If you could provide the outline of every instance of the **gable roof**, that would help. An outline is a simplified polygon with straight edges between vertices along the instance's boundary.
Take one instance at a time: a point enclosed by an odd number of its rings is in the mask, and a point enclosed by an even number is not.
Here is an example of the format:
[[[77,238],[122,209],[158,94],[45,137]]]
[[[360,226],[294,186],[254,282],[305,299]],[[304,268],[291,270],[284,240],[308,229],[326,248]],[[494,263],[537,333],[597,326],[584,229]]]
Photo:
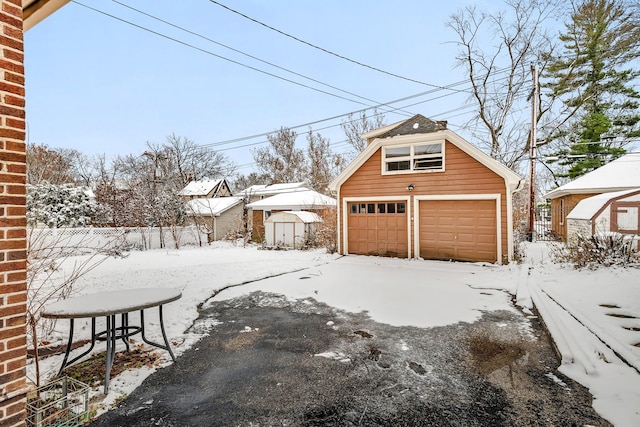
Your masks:
[[[298,191],[305,191],[309,190],[306,182],[296,182],[294,183],[283,183],[260,185],[253,185],[243,190],[239,193],[246,196],[268,196],[283,193]]]
[[[402,135],[418,134],[434,132],[441,130],[445,130],[447,125],[447,121],[434,121],[419,114],[416,115],[408,119],[403,120],[387,126],[367,132],[361,135],[361,139],[365,139],[370,142],[376,138],[384,138]]]
[[[362,135],[362,137],[368,136],[370,143],[328,186],[333,193],[374,154],[380,147],[420,142],[439,141],[445,140],[453,144],[473,158],[504,179],[511,192],[519,191],[524,183],[524,179],[507,167],[491,157],[452,131],[446,128],[445,122],[436,122],[426,119],[428,123],[422,120],[423,116],[418,115],[404,121]],[[419,132],[412,132],[407,129],[419,130]],[[403,134],[397,133],[403,131],[410,132]]]
[[[332,198],[312,190],[304,190],[278,194],[252,203],[248,203],[247,207],[259,210],[293,210],[316,209],[322,209],[336,206],[336,200]]]
[[[226,211],[243,202],[241,197],[221,197],[219,198],[199,198],[190,200],[186,203],[188,215],[217,216],[219,216]]]
[[[604,193],[589,197],[580,201],[571,211],[567,216],[567,219],[588,219],[590,220],[602,210],[609,202],[629,196],[640,194],[640,188],[635,188],[635,189]]]
[[[547,199],[553,199],[570,194],[603,193],[618,191],[640,187],[640,152],[632,152],[624,155],[613,161],[547,193],[543,197]]]
[[[210,180],[192,181],[187,184],[178,194],[182,196],[206,196],[208,195],[217,188],[222,186],[222,185],[225,180],[221,179],[216,180]]]

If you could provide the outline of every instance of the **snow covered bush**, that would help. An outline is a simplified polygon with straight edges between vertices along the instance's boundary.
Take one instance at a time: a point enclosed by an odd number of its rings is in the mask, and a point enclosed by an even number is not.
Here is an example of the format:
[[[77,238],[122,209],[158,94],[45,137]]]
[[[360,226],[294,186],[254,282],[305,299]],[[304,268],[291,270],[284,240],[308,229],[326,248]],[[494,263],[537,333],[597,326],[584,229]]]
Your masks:
[[[629,235],[617,234],[597,234],[586,236],[578,234],[573,244],[567,245],[562,245],[558,244],[551,253],[554,258],[557,262],[567,262],[573,264],[575,268],[584,268],[595,269],[602,266],[625,266],[640,267],[640,254],[633,244],[633,237]]]
[[[50,228],[71,227],[83,227],[89,225],[97,209],[96,203],[91,200],[85,189],[77,187],[71,184],[52,184],[46,183],[27,185],[27,221],[29,225],[45,226]]]

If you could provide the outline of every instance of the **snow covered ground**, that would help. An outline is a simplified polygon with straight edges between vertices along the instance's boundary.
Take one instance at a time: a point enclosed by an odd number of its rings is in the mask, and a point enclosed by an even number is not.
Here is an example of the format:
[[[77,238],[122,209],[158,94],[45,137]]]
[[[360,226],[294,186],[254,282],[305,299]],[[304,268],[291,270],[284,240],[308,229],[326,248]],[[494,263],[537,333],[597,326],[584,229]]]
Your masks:
[[[366,311],[375,321],[400,326],[430,327],[478,320],[484,310],[514,310],[511,296],[525,312],[535,303],[552,334],[563,359],[559,371],[588,387],[594,398],[593,406],[599,414],[617,426],[640,426],[640,347],[636,344],[640,343],[640,269],[603,268],[596,271],[581,271],[551,263],[545,243],[529,244],[525,263],[504,266],[352,256],[344,257],[326,254],[324,250],[308,251],[271,251],[219,242],[207,247],[133,252],[125,259],[109,259],[79,280],[75,288],[76,295],[115,289],[158,287],[179,288],[182,292],[182,298],[165,306],[165,320],[168,334],[177,357],[196,342],[208,328],[191,328],[198,316],[197,307],[215,294],[214,300],[229,299],[259,290],[281,294],[294,299],[310,297],[334,307],[351,312]],[[123,395],[128,394],[152,373],[154,369],[142,368],[125,372],[112,379],[108,395],[104,399],[105,409]],[[55,374],[61,362],[61,355],[43,359],[44,378]],[[60,320],[52,339],[66,340],[68,323]],[[504,289],[504,298],[486,297],[478,289]],[[76,328],[76,338],[87,338],[90,333],[87,322]],[[150,339],[162,340],[151,332],[157,320],[149,310]],[[171,363],[167,354],[162,352],[166,363]],[[29,374],[33,376],[33,366],[29,365]],[[63,267],[60,274],[68,274]]]

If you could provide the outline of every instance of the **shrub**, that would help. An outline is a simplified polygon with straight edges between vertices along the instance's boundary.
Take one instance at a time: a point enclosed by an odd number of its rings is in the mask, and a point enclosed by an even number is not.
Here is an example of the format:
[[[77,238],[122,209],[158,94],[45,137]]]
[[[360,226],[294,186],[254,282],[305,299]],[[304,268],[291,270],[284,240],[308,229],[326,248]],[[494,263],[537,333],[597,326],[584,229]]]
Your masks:
[[[619,234],[596,234],[591,236],[578,235],[575,244],[567,246],[559,245],[555,246],[551,253],[556,262],[567,262],[573,264],[575,268],[584,268],[595,269],[601,266],[627,266],[640,267],[640,254],[634,246],[632,237]]]

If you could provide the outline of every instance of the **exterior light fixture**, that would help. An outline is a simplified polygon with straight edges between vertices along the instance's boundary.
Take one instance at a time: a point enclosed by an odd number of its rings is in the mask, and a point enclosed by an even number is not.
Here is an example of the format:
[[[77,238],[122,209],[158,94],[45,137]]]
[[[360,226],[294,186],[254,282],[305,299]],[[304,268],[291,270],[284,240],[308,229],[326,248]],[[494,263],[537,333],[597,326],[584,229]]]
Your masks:
[[[409,191],[411,191],[415,188],[414,184],[410,184],[407,186],[407,190]]]

